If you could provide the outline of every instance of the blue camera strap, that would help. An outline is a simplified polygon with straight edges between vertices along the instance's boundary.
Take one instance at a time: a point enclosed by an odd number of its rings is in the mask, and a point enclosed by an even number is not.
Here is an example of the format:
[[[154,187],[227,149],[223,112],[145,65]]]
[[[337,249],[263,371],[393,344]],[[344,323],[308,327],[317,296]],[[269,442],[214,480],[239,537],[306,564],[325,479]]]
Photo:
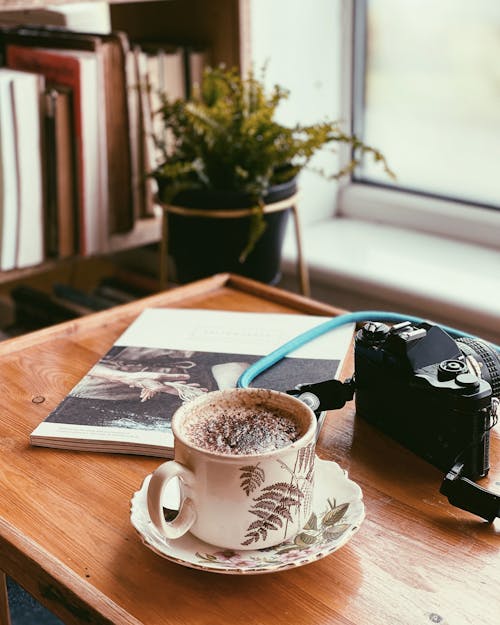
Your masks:
[[[249,366],[242,374],[238,380],[237,385],[240,389],[248,387],[254,379],[295,350],[318,337],[343,325],[350,323],[357,323],[365,321],[378,321],[397,322],[408,321],[418,323],[429,321],[422,318],[392,312],[376,311],[359,311],[344,314],[331,318],[299,335],[290,340]],[[451,335],[478,339],[479,337],[440,324],[441,328]],[[500,352],[500,347],[493,346],[496,350]]]
[[[345,324],[368,321],[381,322],[405,322],[420,323],[429,321],[421,318],[391,312],[377,311],[359,311],[333,317],[290,340],[249,366],[238,379],[237,388],[247,388],[253,380],[295,350],[318,337]],[[500,515],[500,496],[479,486],[462,475],[463,465],[458,462],[447,472],[439,491],[446,496],[451,504],[480,516],[490,522]],[[322,407],[321,400],[313,395],[317,403],[312,405],[306,388],[313,387],[317,393],[320,388],[328,397],[329,408],[341,407],[347,399],[352,399],[354,389],[349,381],[343,383],[337,380],[312,385],[300,385],[300,389],[307,391],[299,397],[314,410],[320,411],[324,418],[326,408]],[[482,340],[477,336],[439,324],[441,328],[451,336]],[[323,389],[322,384],[334,384],[333,388]],[[489,344],[500,354],[500,346]]]

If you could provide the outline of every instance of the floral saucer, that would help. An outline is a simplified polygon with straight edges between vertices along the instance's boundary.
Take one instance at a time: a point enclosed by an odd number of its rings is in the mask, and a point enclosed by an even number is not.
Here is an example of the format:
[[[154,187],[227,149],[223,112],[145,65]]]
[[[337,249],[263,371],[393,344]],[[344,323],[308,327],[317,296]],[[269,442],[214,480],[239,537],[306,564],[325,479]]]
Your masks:
[[[347,477],[347,473],[341,469],[337,463],[316,458],[315,485],[311,517],[303,530],[297,536],[273,547],[257,550],[228,550],[203,542],[189,533],[176,540],[170,540],[163,537],[151,522],[147,507],[146,491],[151,475],[146,477],[139,491],[134,494],[131,503],[131,522],[147,547],[162,557],[185,566],[206,571],[228,574],[256,574],[280,571],[308,564],[329,555],[344,545],[360,527],[365,515],[362,492],[359,486]],[[179,504],[179,492],[177,480],[171,480],[164,501],[166,512],[176,511]]]

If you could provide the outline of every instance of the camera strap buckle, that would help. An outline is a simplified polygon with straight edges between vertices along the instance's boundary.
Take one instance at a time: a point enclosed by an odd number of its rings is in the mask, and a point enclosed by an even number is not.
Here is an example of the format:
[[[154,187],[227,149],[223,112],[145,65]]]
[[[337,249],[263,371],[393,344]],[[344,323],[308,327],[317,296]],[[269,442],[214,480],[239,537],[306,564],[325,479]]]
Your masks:
[[[446,475],[440,487],[440,492],[446,496],[451,504],[455,506],[473,513],[485,519],[492,523],[496,517],[500,517],[500,496],[483,488],[470,480],[462,476],[463,464],[457,463]]]
[[[500,400],[496,397],[492,397],[490,412],[490,430],[497,424],[500,417]]]
[[[312,384],[304,383],[298,385],[293,389],[286,392],[296,397],[308,405],[314,412],[319,413],[324,411],[342,408],[348,401],[353,399],[355,387],[353,378],[349,378],[343,382],[334,379]]]

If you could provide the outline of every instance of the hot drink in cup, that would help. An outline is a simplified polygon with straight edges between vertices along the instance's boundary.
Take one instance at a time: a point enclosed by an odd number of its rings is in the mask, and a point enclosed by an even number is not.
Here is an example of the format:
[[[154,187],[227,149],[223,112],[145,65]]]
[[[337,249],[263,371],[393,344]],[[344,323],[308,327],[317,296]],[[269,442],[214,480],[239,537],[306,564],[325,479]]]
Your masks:
[[[181,426],[183,434],[189,442],[195,447],[215,453],[235,455],[250,455],[267,453],[292,444],[299,439],[302,433],[300,427],[295,418],[286,411],[275,409],[271,410],[263,406],[243,406],[236,408],[222,408],[205,411],[201,414],[189,419]]]
[[[155,471],[148,486],[148,507],[151,518],[157,529],[169,539],[178,538],[188,531],[200,539],[221,547],[235,549],[253,549],[273,546],[293,536],[303,528],[310,514],[314,474],[316,417],[309,407],[290,395],[265,389],[232,389],[208,393],[180,407],[171,421],[175,442],[175,460],[166,462]],[[179,478],[181,490],[181,505],[177,516],[171,523],[164,520],[162,504],[162,493],[173,476]]]

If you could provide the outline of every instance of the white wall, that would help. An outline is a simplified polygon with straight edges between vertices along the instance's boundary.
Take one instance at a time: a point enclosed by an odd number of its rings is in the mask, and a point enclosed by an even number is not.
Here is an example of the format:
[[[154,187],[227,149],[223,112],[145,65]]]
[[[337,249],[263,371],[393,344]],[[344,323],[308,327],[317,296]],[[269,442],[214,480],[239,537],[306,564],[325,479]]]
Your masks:
[[[341,81],[340,53],[341,49],[341,0],[250,0],[250,42],[253,67],[257,72],[267,63],[266,82],[269,87],[277,83],[290,90],[290,96],[279,111],[279,120],[288,125],[314,123],[327,119],[338,120],[341,103],[340,85]],[[313,172],[304,171],[300,178],[300,202],[301,222],[305,224],[332,215],[335,209],[336,182],[328,182]],[[326,152],[314,158],[313,166],[333,172],[337,171],[337,156]]]

